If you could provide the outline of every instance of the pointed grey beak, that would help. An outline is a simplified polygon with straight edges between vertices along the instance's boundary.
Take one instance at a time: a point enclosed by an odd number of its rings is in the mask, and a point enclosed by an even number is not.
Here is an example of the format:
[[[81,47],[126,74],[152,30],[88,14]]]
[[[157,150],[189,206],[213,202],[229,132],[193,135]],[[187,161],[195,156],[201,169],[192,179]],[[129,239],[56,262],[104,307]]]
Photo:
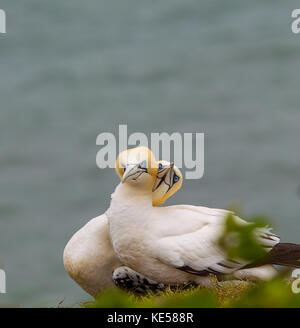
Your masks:
[[[147,173],[147,168],[140,165],[143,165],[143,163],[141,164],[142,163],[138,164],[129,164],[126,166],[126,170],[122,178],[122,183],[129,182],[127,181],[133,180],[137,180],[143,173]],[[145,162],[144,164],[145,167]]]
[[[129,164],[131,165],[127,165],[126,170],[122,178],[122,183],[124,183],[128,181],[132,180],[136,178],[139,172],[138,171],[138,164]]]
[[[158,172],[156,180],[153,187],[152,192],[153,192],[158,189],[161,185],[163,183],[164,183],[170,187],[168,188],[171,188],[173,184],[174,167],[174,163],[173,162],[168,166],[163,167],[159,172]]]

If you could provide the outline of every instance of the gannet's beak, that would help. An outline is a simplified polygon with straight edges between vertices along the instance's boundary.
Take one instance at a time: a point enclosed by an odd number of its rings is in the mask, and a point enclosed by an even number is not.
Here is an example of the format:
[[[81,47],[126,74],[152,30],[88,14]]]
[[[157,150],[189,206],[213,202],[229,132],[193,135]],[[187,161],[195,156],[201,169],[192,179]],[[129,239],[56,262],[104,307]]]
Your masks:
[[[147,174],[147,169],[142,167],[138,164],[128,164],[126,167],[126,171],[125,171],[123,176],[122,177],[122,183],[129,182],[127,181],[133,180],[137,180],[140,176],[141,175],[146,172]]]
[[[161,169],[157,174],[157,177],[153,187],[152,192],[153,192],[158,189],[161,185],[163,183],[164,183],[169,186],[166,192],[173,186],[174,167],[174,163],[173,162],[168,166],[166,166]]]

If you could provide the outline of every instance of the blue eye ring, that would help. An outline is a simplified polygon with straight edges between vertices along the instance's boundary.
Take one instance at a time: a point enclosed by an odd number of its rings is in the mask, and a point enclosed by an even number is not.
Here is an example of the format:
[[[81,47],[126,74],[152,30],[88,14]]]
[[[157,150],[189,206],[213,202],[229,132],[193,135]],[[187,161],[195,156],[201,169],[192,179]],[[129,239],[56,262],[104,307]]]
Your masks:
[[[180,178],[178,177],[180,176],[174,175],[173,180],[174,183],[178,182]]]
[[[160,170],[162,170],[163,166],[161,163],[159,163],[158,168]]]

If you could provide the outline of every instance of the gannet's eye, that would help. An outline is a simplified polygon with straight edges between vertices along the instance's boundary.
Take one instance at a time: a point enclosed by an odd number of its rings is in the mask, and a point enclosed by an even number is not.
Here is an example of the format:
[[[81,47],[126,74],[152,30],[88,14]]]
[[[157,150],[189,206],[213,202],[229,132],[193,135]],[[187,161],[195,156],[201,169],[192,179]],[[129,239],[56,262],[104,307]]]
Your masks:
[[[160,162],[158,168],[160,170],[162,170],[163,166]]]
[[[173,181],[175,183],[179,181],[179,176],[175,175],[174,174]]]

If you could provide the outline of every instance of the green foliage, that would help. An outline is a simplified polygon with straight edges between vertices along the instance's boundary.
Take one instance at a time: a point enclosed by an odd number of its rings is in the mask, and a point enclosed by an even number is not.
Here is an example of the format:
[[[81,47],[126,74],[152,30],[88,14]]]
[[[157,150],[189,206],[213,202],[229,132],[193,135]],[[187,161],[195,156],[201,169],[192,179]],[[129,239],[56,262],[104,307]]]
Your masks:
[[[246,308],[250,307],[261,308],[289,308],[291,307],[296,308],[300,308],[300,294],[296,294],[292,293],[291,286],[289,282],[284,282],[280,279],[276,279],[269,282],[262,283],[253,288],[243,295],[241,299],[237,301],[232,303],[231,307],[242,307]]]
[[[213,294],[206,290],[200,289],[198,288],[194,288],[188,291],[183,291],[179,290],[175,291],[169,290],[163,294],[159,296],[152,296],[137,300],[138,307],[153,307],[160,308],[158,307],[175,308],[206,308],[217,307],[218,305],[217,301]]]
[[[102,308],[106,307],[125,308],[200,308],[232,307],[235,308],[239,307],[248,308],[258,307],[262,308],[295,307],[300,307],[300,294],[293,294],[290,283],[282,280],[281,277],[271,281],[257,284],[252,282],[238,281],[218,282],[215,279],[213,287],[209,288],[193,287],[188,290],[180,289],[173,290],[169,288],[165,291],[155,295],[151,293],[142,296],[138,296],[131,293],[128,293],[116,288],[111,289],[103,292],[93,301],[81,304],[85,308]]]
[[[95,301],[82,304],[83,307],[92,308],[107,308],[111,307],[122,308],[155,308],[166,307],[170,308],[183,307],[189,308],[196,307],[217,307],[218,304],[214,295],[206,290],[202,290],[198,288],[194,288],[188,291],[179,289],[175,290],[168,288],[165,292],[155,295],[151,293],[142,296],[138,296],[131,293],[127,293],[117,288],[114,288],[103,292],[96,297]]]
[[[130,308],[135,307],[134,298],[133,294],[129,294],[124,291],[120,289],[114,288],[112,288],[104,291],[97,296],[94,302],[88,302],[83,304],[84,307],[91,308],[109,308],[113,307],[118,308]]]
[[[237,220],[233,214],[229,214],[226,220],[225,230],[219,241],[219,244],[227,254],[229,259],[240,259],[251,262],[256,260],[266,255],[266,250],[257,242],[256,237],[256,233],[257,229],[262,228],[267,226],[266,222],[260,218],[255,218],[255,222],[247,224],[244,224]]]

